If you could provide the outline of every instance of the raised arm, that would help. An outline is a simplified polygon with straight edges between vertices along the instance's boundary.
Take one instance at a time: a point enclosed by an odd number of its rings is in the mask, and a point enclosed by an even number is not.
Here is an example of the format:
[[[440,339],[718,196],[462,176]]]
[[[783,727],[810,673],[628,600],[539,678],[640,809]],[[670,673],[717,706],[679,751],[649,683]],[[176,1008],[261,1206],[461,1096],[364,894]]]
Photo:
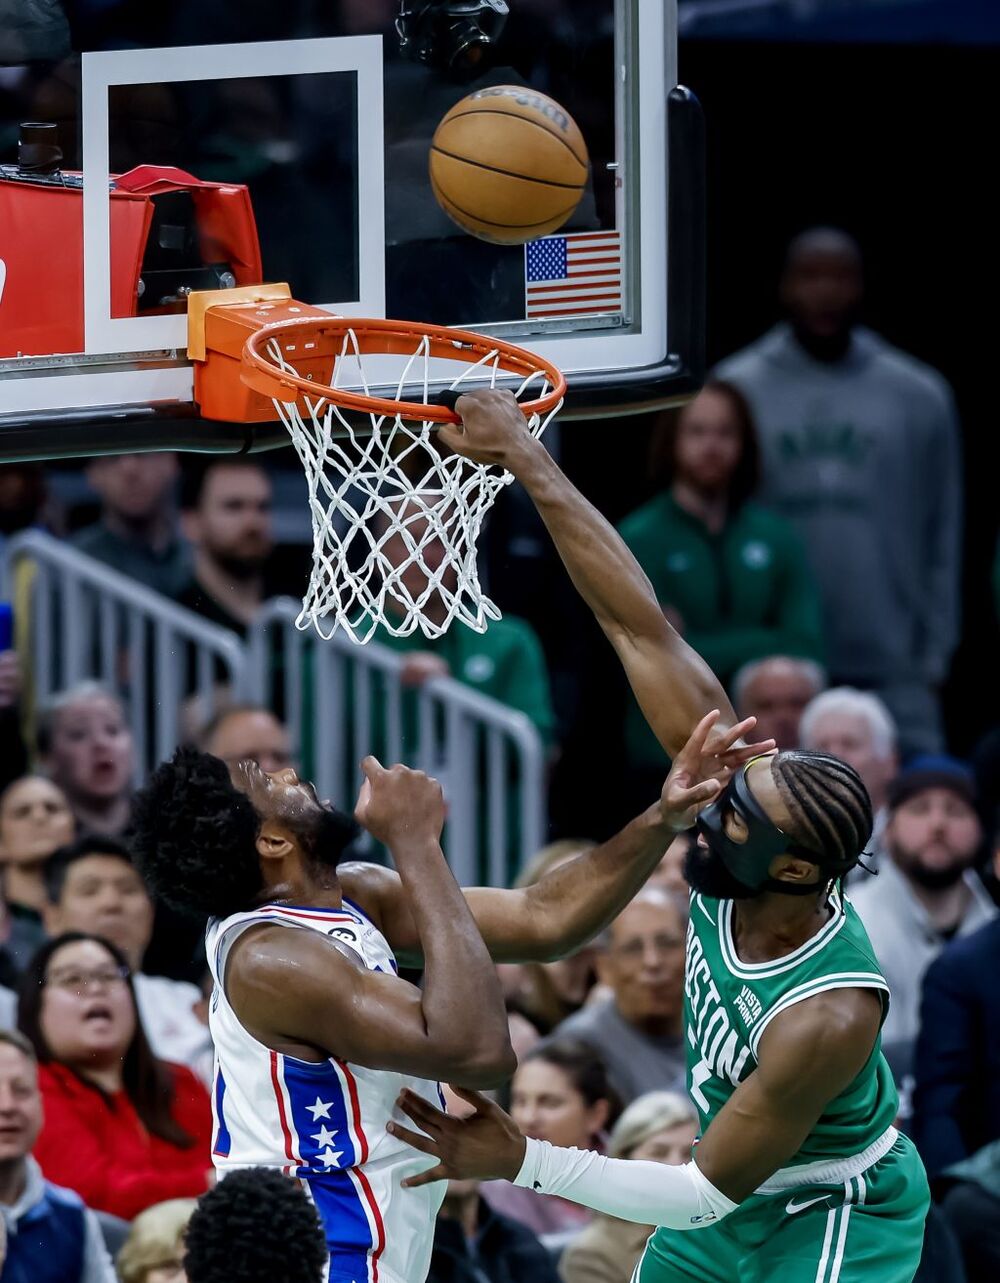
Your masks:
[[[453,1077],[465,1085],[494,1086],[508,1079],[515,1066],[499,979],[471,912],[446,863],[439,842],[445,812],[439,784],[422,774],[398,765],[386,771],[371,757],[363,763],[366,779],[356,813],[357,819],[393,852],[424,957],[424,982],[421,990],[393,975],[368,971],[348,948],[313,931],[270,925],[247,932],[232,949],[225,984],[232,1005],[251,1032],[272,1049],[302,1056],[304,1048],[365,1066],[432,1078]]]
[[[389,1130],[438,1160],[437,1166],[405,1183],[412,1186],[447,1178],[505,1178],[543,1193],[554,1194],[625,1220],[692,1231],[722,1219],[795,1155],[828,1104],[852,1082],[870,1055],[879,1029],[880,1007],[877,995],[857,988],[826,992],[794,1006],[773,1020],[760,1041],[758,1068],[741,1083],[708,1128],[697,1149],[697,1160],[676,1168],[649,1161],[609,1159],[595,1152],[559,1148],[523,1137],[506,1114],[484,1097],[469,1095],[477,1114],[463,1121],[450,1118],[408,1092],[400,1099],[401,1108],[421,1129],[422,1135],[390,1122]]]
[[[720,709],[718,730],[723,733],[737,722],[724,688],[708,666],[667,623],[649,581],[618,533],[566,478],[541,443],[529,435],[524,418],[510,392],[479,390],[459,398],[456,406],[464,419],[461,427],[442,427],[438,435],[445,444],[472,459],[505,467],[522,483],[538,510],[574,584],[616,650],[647,721],[671,758],[684,744],[701,718],[711,709]]]
[[[737,742],[754,727],[753,717],[735,725],[721,738],[713,734],[719,711],[707,713],[676,757],[659,801],[612,838],[551,871],[534,884],[520,889],[468,888],[464,893],[487,947],[496,961],[548,961],[571,953],[604,929],[622,910],[650,875],[676,834],[692,826],[697,810],[713,800],[735,766],[774,747],[771,739],[748,746]],[[375,891],[380,922],[397,955],[415,963],[419,958],[419,937],[409,898],[395,874],[368,866],[347,866],[341,875],[349,891],[366,900]]]

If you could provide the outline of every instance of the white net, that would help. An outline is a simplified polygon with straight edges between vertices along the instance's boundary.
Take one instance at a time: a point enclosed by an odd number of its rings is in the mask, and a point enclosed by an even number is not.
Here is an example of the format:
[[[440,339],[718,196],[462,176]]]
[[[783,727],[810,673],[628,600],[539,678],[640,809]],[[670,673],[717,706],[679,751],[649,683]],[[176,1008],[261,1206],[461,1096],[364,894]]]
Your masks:
[[[314,542],[312,574],[297,623],[300,630],[312,626],[326,639],[341,627],[357,643],[366,643],[381,625],[393,636],[408,636],[418,629],[430,639],[442,635],[456,619],[479,633],[501,614],[482,589],[477,562],[477,542],[485,516],[502,488],[514,479],[500,467],[482,465],[438,447],[432,421],[408,420],[396,415],[349,413],[327,399],[304,397],[301,404],[273,401],[306,471]],[[486,351],[476,362],[445,361],[430,354],[428,337],[415,334],[413,355],[398,357],[362,353],[353,329],[346,330],[331,386],[370,393],[370,387],[395,384],[394,400],[429,404],[432,383],[439,388],[443,378],[452,392],[506,385],[499,351]],[[540,399],[552,389],[543,371],[537,371],[510,388],[519,400]],[[284,372],[296,373],[275,337],[265,347],[269,360]],[[527,421],[529,432],[538,437],[558,409],[558,404],[543,418],[535,413]]]

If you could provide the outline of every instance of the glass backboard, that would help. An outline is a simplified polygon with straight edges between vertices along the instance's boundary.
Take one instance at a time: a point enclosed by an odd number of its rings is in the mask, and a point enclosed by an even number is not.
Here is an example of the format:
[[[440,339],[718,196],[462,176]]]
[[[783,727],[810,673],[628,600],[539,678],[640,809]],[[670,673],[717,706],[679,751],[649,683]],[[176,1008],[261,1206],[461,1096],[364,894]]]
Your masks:
[[[52,26],[0,33],[0,459],[138,448],[244,448],[243,435],[198,421],[187,344],[186,298],[191,291],[285,280],[296,299],[345,315],[403,318],[494,332],[555,362],[569,377],[571,414],[644,407],[691,391],[701,376],[703,233],[699,111],[691,95],[676,89],[676,4],[631,0],[347,0],[325,4],[176,0],[169,7],[122,3],[52,8]],[[467,94],[506,86],[550,97],[579,125],[590,157],[583,198],[565,225],[526,244],[496,244],[471,236],[448,217],[432,190],[428,165],[431,141],[442,117]]]

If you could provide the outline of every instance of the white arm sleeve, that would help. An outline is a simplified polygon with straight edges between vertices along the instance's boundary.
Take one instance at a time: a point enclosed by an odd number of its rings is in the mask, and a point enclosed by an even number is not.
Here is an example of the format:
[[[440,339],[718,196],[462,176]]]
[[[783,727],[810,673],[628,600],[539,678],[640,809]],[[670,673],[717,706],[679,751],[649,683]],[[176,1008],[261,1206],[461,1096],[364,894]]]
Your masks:
[[[513,1184],[557,1196],[612,1216],[640,1224],[652,1224],[678,1230],[690,1230],[714,1224],[735,1209],[737,1205],[712,1185],[693,1161],[682,1166],[672,1166],[651,1161],[612,1159],[591,1151],[557,1147],[527,1138],[525,1158]]]

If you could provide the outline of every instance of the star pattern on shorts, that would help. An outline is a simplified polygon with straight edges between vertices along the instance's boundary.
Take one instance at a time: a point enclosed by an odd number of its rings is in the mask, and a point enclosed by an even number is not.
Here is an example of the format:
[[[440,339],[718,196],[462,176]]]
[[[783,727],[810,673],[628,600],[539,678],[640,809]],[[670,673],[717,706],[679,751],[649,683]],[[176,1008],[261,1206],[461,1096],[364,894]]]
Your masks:
[[[315,1104],[310,1106],[305,1106],[305,1108],[312,1116],[314,1122],[320,1119],[331,1119],[330,1111],[334,1102],[323,1102],[318,1095]]]
[[[324,1152],[317,1155],[327,1168],[337,1166],[342,1155],[342,1152],[336,1152],[332,1151],[331,1147],[327,1146]]]
[[[329,1147],[337,1134],[337,1130],[330,1130],[323,1126],[318,1134],[311,1135],[311,1138],[319,1148]]]

